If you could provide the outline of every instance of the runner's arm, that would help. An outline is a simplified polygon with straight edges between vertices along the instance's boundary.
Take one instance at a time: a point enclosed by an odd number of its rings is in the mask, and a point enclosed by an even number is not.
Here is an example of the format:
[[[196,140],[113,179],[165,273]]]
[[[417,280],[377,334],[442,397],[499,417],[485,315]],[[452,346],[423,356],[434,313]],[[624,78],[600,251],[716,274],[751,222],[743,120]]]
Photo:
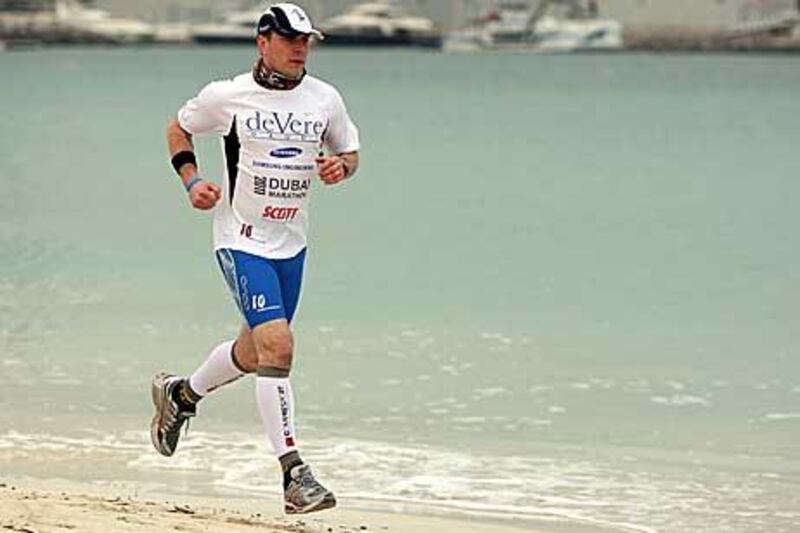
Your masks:
[[[194,152],[194,146],[192,140],[192,135],[184,130],[180,125],[177,120],[173,118],[169,122],[167,126],[166,134],[170,158],[183,151]],[[197,166],[191,163],[185,163],[178,171],[184,185],[197,174]]]
[[[206,210],[215,206],[221,195],[221,190],[216,184],[202,180],[193,185],[191,183],[195,178],[199,178],[197,166],[193,163],[187,162],[182,165],[177,170],[184,187],[189,186],[188,192],[191,204],[197,209]],[[191,134],[184,130],[176,119],[171,119],[167,126],[166,134],[170,158],[181,152],[193,152],[194,148]]]

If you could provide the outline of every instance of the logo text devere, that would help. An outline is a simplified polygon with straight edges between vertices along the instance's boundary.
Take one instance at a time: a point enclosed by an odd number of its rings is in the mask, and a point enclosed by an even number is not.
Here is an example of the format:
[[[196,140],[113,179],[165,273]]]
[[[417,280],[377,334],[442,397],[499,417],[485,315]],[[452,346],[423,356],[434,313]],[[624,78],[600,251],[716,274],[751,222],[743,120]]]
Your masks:
[[[253,115],[246,119],[245,124],[246,128],[255,135],[262,134],[270,137],[275,135],[284,136],[289,136],[293,135],[305,138],[314,137],[312,138],[319,139],[325,128],[325,124],[321,121],[317,120],[301,120],[295,117],[294,112],[282,113],[276,112],[262,113],[256,110]]]

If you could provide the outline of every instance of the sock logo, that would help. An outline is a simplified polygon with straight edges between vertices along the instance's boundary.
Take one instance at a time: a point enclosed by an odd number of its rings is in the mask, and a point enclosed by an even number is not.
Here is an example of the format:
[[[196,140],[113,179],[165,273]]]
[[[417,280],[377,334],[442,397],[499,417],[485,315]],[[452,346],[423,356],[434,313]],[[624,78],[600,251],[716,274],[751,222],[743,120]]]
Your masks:
[[[285,386],[281,385],[277,385],[283,430],[283,434],[285,441],[286,447],[294,447],[295,444],[289,419],[289,410],[287,390]]]

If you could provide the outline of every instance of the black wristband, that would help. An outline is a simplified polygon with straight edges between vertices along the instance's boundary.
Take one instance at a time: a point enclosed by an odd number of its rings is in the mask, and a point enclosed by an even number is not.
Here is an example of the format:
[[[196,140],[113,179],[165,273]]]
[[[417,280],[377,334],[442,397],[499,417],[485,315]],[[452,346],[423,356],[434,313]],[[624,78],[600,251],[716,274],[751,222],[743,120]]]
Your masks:
[[[180,175],[180,169],[186,164],[192,163],[197,168],[197,162],[195,154],[191,151],[185,150],[175,154],[171,159],[172,165],[176,172]]]

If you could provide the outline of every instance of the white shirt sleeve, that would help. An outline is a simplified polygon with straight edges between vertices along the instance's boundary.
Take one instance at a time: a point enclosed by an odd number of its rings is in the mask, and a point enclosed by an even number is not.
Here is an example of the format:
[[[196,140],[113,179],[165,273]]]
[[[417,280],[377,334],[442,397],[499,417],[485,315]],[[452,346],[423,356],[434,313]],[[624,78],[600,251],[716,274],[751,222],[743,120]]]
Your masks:
[[[233,118],[226,101],[225,94],[230,81],[216,81],[210,83],[203,88],[198,95],[187,101],[179,111],[177,118],[181,128],[193,135],[198,135],[214,133],[223,135],[229,132]]]
[[[328,126],[324,139],[325,144],[330,151],[337,154],[357,151],[360,147],[359,133],[357,128],[350,118],[340,94],[336,91],[332,102]]]

